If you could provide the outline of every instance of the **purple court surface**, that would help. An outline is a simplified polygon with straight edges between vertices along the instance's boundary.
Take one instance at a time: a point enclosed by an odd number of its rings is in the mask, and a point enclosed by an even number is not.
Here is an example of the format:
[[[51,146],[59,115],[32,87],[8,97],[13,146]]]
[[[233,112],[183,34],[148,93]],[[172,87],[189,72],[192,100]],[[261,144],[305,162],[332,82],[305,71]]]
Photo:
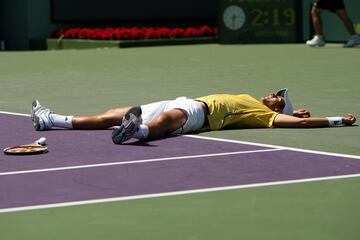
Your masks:
[[[83,131],[55,130],[40,132],[34,130],[29,116],[24,116],[1,113],[0,118],[0,149],[9,146],[30,143],[41,137],[46,137],[49,150],[46,154],[23,156],[0,155],[0,210],[33,206],[112,198],[127,197],[142,195],[225,187],[313,178],[360,174],[360,157],[342,156],[296,151],[284,148],[207,139],[199,137],[178,136],[156,141],[146,142],[134,142],[123,145],[114,145],[111,140],[111,131]]]

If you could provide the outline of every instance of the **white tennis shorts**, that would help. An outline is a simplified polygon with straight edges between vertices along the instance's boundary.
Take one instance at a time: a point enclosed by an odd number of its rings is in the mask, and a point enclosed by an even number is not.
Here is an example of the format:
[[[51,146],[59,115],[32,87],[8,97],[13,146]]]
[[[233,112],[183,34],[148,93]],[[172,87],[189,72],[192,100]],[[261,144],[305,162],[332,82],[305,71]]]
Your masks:
[[[201,105],[198,101],[184,97],[180,97],[172,100],[161,101],[144,105],[141,105],[143,123],[146,124],[151,122],[157,118],[161,113],[168,111],[172,109],[180,109],[186,112],[187,116],[187,120],[185,124],[180,128],[172,133],[179,134],[183,134],[191,132],[197,131],[203,126],[205,119],[205,114],[203,109]]]

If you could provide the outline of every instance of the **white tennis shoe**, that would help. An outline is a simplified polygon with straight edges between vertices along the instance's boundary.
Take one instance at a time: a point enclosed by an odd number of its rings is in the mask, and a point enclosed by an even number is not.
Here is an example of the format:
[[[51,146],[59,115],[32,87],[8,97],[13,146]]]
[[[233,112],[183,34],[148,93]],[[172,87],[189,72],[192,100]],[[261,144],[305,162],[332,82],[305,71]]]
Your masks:
[[[52,112],[48,108],[41,106],[41,105],[38,100],[34,100],[32,103],[31,116],[35,130],[40,131],[42,131],[50,129],[53,127],[53,123],[51,119],[51,116]]]
[[[313,47],[317,46],[321,47],[325,46],[326,43],[323,37],[324,36],[316,35],[310,40],[306,41],[306,44],[309,46]]]
[[[360,36],[358,35],[354,35],[352,36],[351,36],[347,42],[348,43],[346,43],[342,46],[345,48],[350,48],[354,47],[358,45],[360,45]]]
[[[140,106],[135,106],[130,109],[124,116],[122,120],[122,122],[120,126],[115,128],[115,129],[112,133],[112,140],[114,144],[121,144],[126,141],[132,138],[134,135],[139,129],[139,127],[142,121],[141,115],[142,111]]]

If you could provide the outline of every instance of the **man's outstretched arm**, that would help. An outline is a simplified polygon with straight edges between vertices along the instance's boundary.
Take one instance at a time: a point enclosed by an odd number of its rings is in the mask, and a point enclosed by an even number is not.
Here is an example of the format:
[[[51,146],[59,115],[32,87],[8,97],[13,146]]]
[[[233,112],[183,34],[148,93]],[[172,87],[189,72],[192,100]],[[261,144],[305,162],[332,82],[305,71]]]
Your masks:
[[[273,124],[274,127],[283,128],[307,128],[328,127],[346,125],[348,126],[353,125],[356,121],[356,117],[351,114],[346,115],[348,116],[332,117],[317,117],[301,118],[287,115],[283,114],[278,114],[275,118]]]

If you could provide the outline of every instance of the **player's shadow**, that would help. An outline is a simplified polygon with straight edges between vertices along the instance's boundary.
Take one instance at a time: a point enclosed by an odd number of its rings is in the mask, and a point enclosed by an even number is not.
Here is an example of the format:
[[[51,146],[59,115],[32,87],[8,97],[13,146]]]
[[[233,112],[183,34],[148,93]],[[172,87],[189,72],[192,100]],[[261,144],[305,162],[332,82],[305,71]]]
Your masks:
[[[159,146],[151,143],[152,142],[140,141],[136,141],[132,142],[129,142],[120,144],[123,146],[135,146],[150,147],[157,147]]]
[[[152,147],[157,147],[159,146],[155,143],[157,142],[166,139],[179,137],[182,135],[170,135],[172,136],[168,136],[154,140],[130,140],[129,142],[123,143],[120,145],[127,146],[135,146]]]

